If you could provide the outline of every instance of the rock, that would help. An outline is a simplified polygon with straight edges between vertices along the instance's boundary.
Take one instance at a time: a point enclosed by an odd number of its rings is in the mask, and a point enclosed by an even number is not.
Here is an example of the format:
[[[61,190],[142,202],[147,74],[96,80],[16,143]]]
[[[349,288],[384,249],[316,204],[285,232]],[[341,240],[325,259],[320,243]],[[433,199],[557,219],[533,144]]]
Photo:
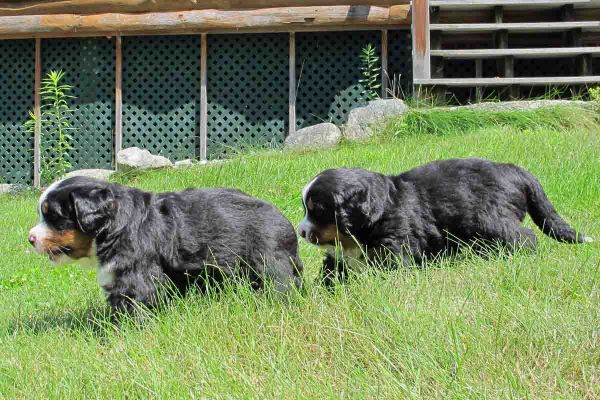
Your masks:
[[[125,172],[130,170],[139,169],[174,167],[170,160],[165,157],[151,154],[148,150],[135,147],[131,147],[119,151],[116,158],[117,162],[118,170]]]
[[[322,123],[319,124],[300,129],[288,136],[285,140],[285,146],[289,148],[315,148],[335,146],[339,143],[342,135],[340,129],[335,125],[331,123]]]
[[[491,102],[485,102],[467,105],[465,106],[451,107],[447,110],[457,110],[466,109],[490,111],[502,111],[525,110],[534,110],[542,108],[562,106],[568,106],[589,107],[593,102],[565,100],[525,100],[523,101]]]
[[[26,185],[22,184],[0,184],[0,194],[17,194],[25,191],[29,189],[30,189],[30,187]]]
[[[185,160],[176,161],[174,164],[175,168],[183,168],[193,166],[194,163],[193,160],[189,159],[185,159]]]
[[[107,181],[110,177],[115,171],[114,170],[100,169],[84,169],[72,171],[68,173],[63,177],[64,179],[78,176],[89,177],[105,181]]]
[[[13,191],[13,185],[9,184],[0,184],[0,194],[12,193]]]
[[[348,116],[348,120],[344,127],[344,136],[350,140],[361,140],[372,136],[373,132],[371,125],[384,119],[391,116],[397,116],[405,114],[409,109],[402,100],[397,99],[373,100],[366,106],[353,109]]]

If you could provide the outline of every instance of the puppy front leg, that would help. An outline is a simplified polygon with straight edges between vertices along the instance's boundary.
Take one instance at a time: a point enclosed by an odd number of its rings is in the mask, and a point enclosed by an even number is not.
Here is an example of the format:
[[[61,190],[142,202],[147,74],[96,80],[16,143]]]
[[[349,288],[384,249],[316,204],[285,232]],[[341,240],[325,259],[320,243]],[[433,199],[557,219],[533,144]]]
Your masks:
[[[347,276],[346,271],[346,267],[342,257],[338,254],[334,251],[327,251],[327,252],[323,261],[323,264],[321,272],[321,281],[324,286],[328,287],[332,287],[336,281],[344,282]]]
[[[143,272],[135,268],[123,270],[115,270],[111,272],[112,280],[105,279],[105,281],[100,284],[104,290],[111,308],[116,312],[131,313],[135,310],[137,304],[149,307],[155,306],[158,298],[158,290],[166,281],[164,274],[160,271],[154,271],[144,268]]]

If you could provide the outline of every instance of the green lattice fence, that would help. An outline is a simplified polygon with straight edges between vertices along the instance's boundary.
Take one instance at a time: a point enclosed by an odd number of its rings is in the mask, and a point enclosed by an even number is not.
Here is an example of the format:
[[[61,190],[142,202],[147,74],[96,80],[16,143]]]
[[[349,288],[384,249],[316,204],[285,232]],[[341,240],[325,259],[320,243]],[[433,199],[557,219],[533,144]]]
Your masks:
[[[298,86],[296,105],[297,111],[297,126],[302,127],[322,122],[332,122],[338,124],[345,122],[347,115],[352,108],[365,105],[367,101],[364,86],[358,82],[362,78],[361,71],[361,49],[370,43],[375,46],[380,55],[381,34],[378,30],[354,32],[302,33],[296,34],[296,71]]]
[[[67,39],[46,39],[42,41],[42,71],[43,75],[52,70],[61,70],[65,72],[64,83],[74,86],[71,94],[77,97],[69,102],[74,111],[71,122],[76,130],[74,134],[74,148],[71,152],[70,159],[74,169],[91,168],[111,168],[113,164],[114,95],[115,91],[115,60],[114,40],[103,38],[71,38]]]
[[[199,124],[201,42],[200,36],[149,36],[147,37],[127,37],[123,39],[123,147],[137,146],[145,148],[155,154],[161,154],[175,160],[194,157],[196,152]]]
[[[208,37],[208,90],[208,158],[218,157],[235,149],[247,146],[263,146],[272,143],[280,143],[284,140],[287,129],[288,91],[288,67],[289,63],[288,50],[289,36],[285,34],[214,35]]]
[[[394,85],[393,91],[394,96],[399,97],[404,97],[409,96],[412,91],[412,40],[410,30],[390,30],[388,33],[388,76],[391,89]]]
[[[33,177],[33,136],[25,131],[22,125],[28,118],[28,110],[33,109],[34,103],[35,44],[33,40],[11,40],[9,41],[0,41],[0,157],[0,183],[12,183],[31,184]]]

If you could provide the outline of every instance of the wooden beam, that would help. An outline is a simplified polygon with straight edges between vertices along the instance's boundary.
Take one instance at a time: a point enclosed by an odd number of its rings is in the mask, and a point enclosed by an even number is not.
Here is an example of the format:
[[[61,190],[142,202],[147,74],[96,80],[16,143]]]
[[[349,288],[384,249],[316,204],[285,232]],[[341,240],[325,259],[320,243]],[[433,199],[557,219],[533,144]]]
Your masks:
[[[235,10],[282,7],[307,7],[324,6],[328,7],[341,5],[360,6],[370,6],[374,5],[385,6],[404,4],[409,4],[409,0],[230,0],[226,1],[220,0],[87,0],[24,0],[22,1],[10,1],[0,5],[0,16],[31,15],[62,14],[122,13],[141,13],[216,9],[225,10]]]
[[[122,130],[123,125],[122,120],[123,113],[122,90],[122,38],[117,35],[115,43],[115,117],[114,140],[114,155],[115,169],[117,168],[116,157],[117,154],[122,148],[123,139]]]
[[[389,78],[388,69],[388,30],[386,29],[381,31],[381,90],[383,99],[387,99],[388,97]]]
[[[291,31],[289,38],[289,106],[288,135],[294,134],[296,130],[296,99],[297,95],[296,86],[296,60],[295,37],[295,33]]]
[[[207,134],[208,112],[207,80],[207,34],[202,34],[201,39],[201,51],[200,80],[201,78],[200,87],[200,124],[199,135],[200,133],[199,141],[200,147],[199,156],[202,161],[207,160]]]
[[[390,7],[353,7],[349,6],[321,7],[279,8],[241,11],[222,11],[214,10],[135,14],[104,14],[82,15],[70,14],[19,16],[3,17],[0,26],[0,38],[61,37],[119,35],[201,33],[220,33],[314,31],[333,29],[376,29],[382,26],[410,26],[410,5]]]
[[[431,78],[430,65],[429,11],[429,0],[414,0],[412,12],[413,14],[412,35],[413,39],[413,76],[415,80],[420,79],[427,79]]]
[[[38,188],[41,187],[41,39],[35,39],[35,56],[34,79],[34,113],[35,117],[34,136],[34,144],[33,142],[34,150],[33,171],[34,187]]]

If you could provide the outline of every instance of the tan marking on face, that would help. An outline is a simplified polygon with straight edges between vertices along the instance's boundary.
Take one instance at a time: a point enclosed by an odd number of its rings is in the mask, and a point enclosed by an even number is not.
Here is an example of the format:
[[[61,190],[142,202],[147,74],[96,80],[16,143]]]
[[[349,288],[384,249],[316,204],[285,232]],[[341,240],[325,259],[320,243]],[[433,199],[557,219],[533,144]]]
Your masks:
[[[42,238],[40,243],[42,252],[49,254],[51,259],[55,256],[65,252],[68,248],[68,254],[71,259],[79,259],[85,257],[89,257],[93,256],[92,251],[93,238],[82,233],[76,230],[68,230],[62,231],[48,230],[48,234]]]
[[[313,204],[312,198],[309,198],[308,202],[307,203],[307,209],[310,211],[312,211],[314,207],[314,202]]]
[[[336,225],[330,224],[331,225],[320,226],[313,228],[313,232],[314,232],[318,241],[317,245],[322,244],[326,244],[339,243],[343,248],[348,249],[354,248],[358,246],[355,239],[348,235],[343,233],[339,232]]]

